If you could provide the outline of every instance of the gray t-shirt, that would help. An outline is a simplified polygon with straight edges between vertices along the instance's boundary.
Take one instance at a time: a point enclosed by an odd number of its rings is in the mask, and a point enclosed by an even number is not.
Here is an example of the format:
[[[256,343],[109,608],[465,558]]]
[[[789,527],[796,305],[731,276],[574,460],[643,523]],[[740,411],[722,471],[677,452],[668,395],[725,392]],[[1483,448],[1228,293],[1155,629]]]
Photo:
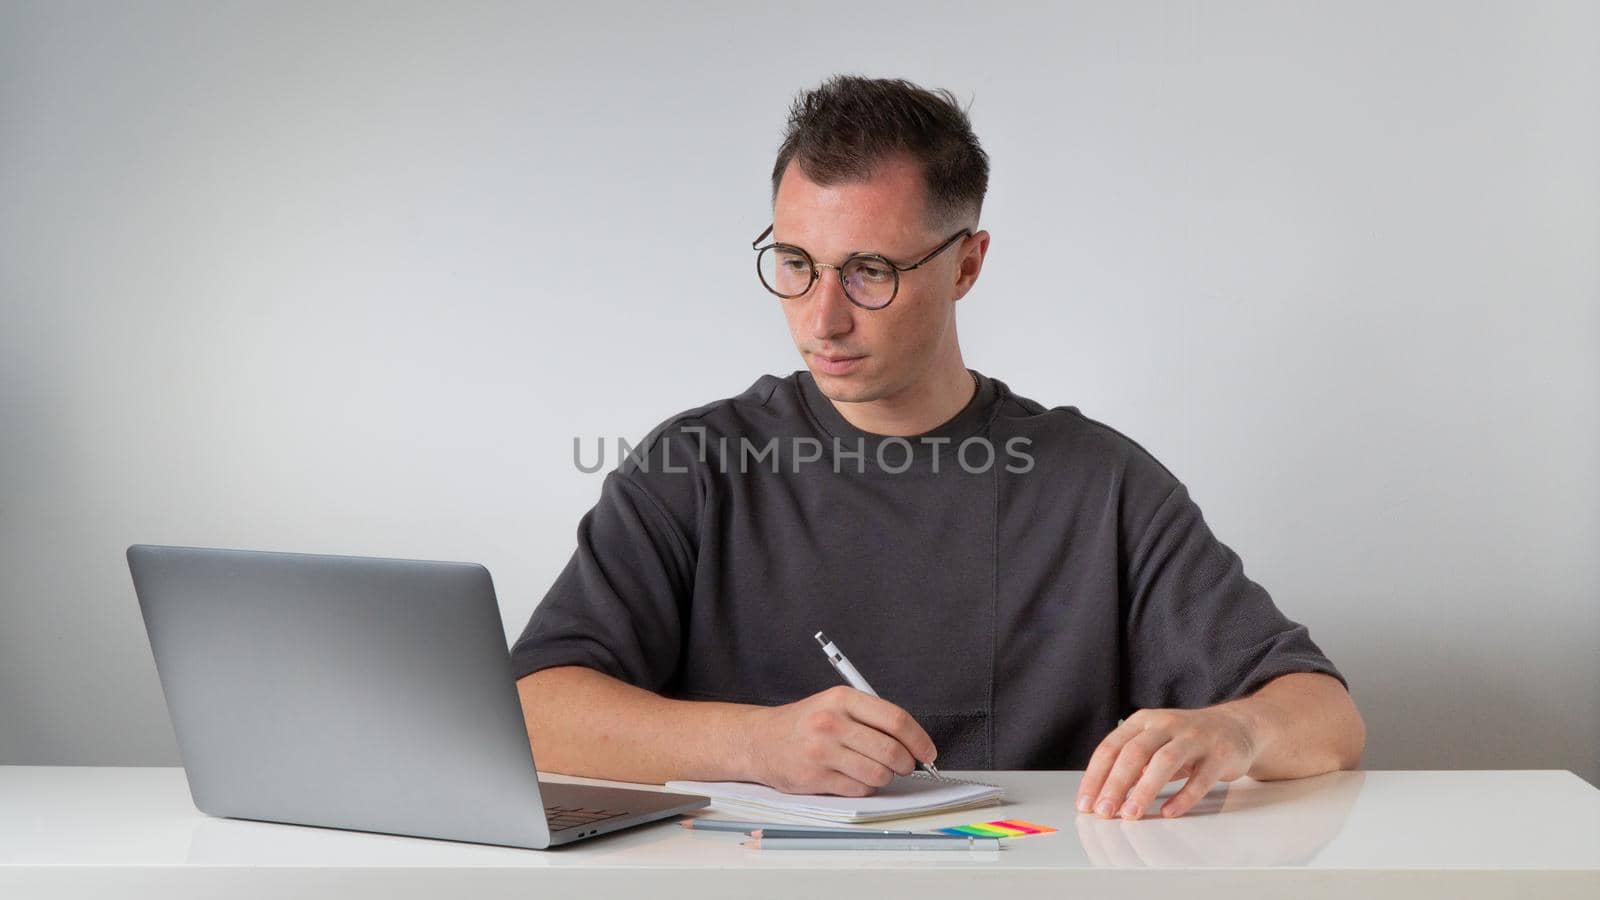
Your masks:
[[[769,705],[788,703],[842,683],[812,636],[825,631],[882,697],[911,712],[935,741],[942,769],[1081,769],[1115,723],[1140,708],[1198,708],[1241,697],[1286,672],[1324,672],[1349,685],[1301,626],[1283,615],[1263,588],[1246,577],[1239,557],[1214,536],[1180,481],[1135,441],[1069,407],[1046,408],[984,375],[971,402],[944,425],[915,438],[885,438],[853,427],[801,369],[784,378],[765,374],[740,395],[681,413],[658,426],[604,480],[599,501],[579,522],[575,552],[511,650],[517,678],[554,665],[583,665],[669,697]]]

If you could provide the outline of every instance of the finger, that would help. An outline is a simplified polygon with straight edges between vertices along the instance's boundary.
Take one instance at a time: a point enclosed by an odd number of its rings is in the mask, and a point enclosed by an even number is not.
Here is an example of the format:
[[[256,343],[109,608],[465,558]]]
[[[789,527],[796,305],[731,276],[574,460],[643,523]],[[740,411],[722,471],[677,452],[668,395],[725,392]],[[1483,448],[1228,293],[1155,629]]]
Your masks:
[[[871,727],[852,721],[841,736],[841,742],[844,746],[880,763],[899,775],[908,775],[916,770],[916,762],[910,753],[898,740]]]
[[[1172,739],[1160,747],[1152,756],[1140,777],[1130,790],[1119,812],[1124,819],[1135,820],[1141,817],[1163,787],[1177,778],[1177,771],[1201,757],[1200,749],[1180,739]]]
[[[1077,808],[1080,812],[1090,813],[1112,766],[1126,742],[1142,730],[1139,726],[1131,724],[1125,720],[1102,740],[1092,755],[1078,789]]]
[[[814,787],[807,788],[804,792],[809,793],[829,794],[850,797],[862,797],[871,795],[876,790],[870,785],[864,784],[849,776],[839,772],[830,770],[814,782]]]
[[[856,782],[866,789],[867,794],[875,792],[877,788],[888,784],[893,780],[894,774],[888,767],[845,746],[839,744],[828,757],[829,767]]]
[[[1126,743],[1116,759],[1095,803],[1095,812],[1105,817],[1112,817],[1125,801],[1127,791],[1137,780],[1156,751],[1171,739],[1164,730],[1148,730],[1142,732]]]
[[[1166,800],[1159,809],[1159,815],[1169,818],[1180,816],[1190,810],[1219,780],[1223,764],[1222,759],[1208,759],[1202,761],[1181,789]]]
[[[925,762],[933,762],[937,755],[937,751],[931,738],[909,713],[892,703],[859,691],[851,691],[846,696],[846,711],[852,718],[898,740],[915,759]]]

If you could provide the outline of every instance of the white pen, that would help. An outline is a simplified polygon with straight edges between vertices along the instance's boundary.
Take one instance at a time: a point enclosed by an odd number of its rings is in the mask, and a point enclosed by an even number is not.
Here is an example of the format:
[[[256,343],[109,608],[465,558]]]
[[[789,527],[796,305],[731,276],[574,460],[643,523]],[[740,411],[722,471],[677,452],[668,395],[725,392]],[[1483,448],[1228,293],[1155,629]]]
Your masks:
[[[838,648],[835,644],[827,639],[823,632],[819,631],[814,636],[830,662],[852,687],[874,697],[880,697],[877,693]],[[942,780],[942,775],[932,763],[924,763],[919,761],[918,765],[922,767],[932,776]]]

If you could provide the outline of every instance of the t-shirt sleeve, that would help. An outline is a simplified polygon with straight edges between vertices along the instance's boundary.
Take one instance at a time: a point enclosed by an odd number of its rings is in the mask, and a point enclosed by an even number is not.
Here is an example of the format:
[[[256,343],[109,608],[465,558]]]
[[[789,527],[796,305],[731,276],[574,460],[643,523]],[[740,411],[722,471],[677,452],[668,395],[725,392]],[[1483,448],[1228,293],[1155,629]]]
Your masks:
[[[652,691],[660,692],[678,667],[682,633],[681,613],[688,601],[693,570],[692,548],[683,528],[645,487],[624,471],[612,471],[605,477],[599,501],[578,523],[576,549],[510,651],[516,678],[553,666],[582,665]]]
[[[1184,485],[1167,476],[1169,488],[1133,546],[1129,560],[1127,629],[1130,708],[1123,711],[1123,717],[1140,708],[1201,708],[1246,696],[1280,675],[1297,672],[1323,672],[1336,678],[1348,688],[1348,682],[1310,637],[1308,628],[1284,616],[1264,589],[1245,575],[1240,557],[1215,537]]]

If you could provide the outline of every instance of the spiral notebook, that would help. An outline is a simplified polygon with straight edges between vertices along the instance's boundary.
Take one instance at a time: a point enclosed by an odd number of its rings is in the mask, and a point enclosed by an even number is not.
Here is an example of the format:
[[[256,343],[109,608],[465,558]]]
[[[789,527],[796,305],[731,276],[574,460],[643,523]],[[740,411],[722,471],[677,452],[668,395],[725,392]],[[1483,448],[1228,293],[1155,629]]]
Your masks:
[[[852,823],[866,823],[997,804],[1005,793],[999,785],[950,777],[936,778],[925,772],[919,771],[907,776],[898,776],[871,796],[857,797],[785,793],[764,785],[742,782],[669,781],[665,788],[709,797],[713,808],[777,814],[804,820]]]

